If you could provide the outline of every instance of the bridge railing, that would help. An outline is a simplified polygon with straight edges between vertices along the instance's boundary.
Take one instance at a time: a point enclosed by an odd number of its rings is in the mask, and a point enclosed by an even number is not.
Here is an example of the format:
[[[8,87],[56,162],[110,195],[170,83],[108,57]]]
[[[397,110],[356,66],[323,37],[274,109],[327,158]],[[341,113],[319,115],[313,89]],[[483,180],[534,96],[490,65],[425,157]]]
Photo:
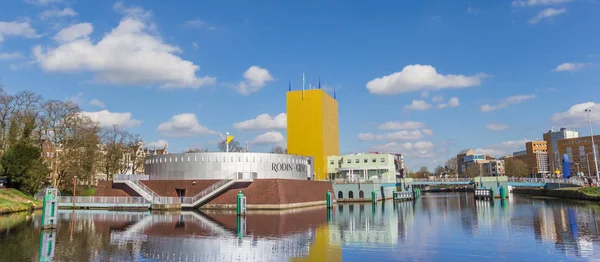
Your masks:
[[[75,196],[77,197],[69,196],[58,196],[58,202],[60,203],[91,204],[89,203],[104,204],[151,204],[151,202],[142,197],[121,197],[99,196]]]
[[[452,178],[434,179],[430,179],[424,178],[426,179],[413,179],[413,182],[469,182],[474,181],[470,178]]]
[[[579,185],[583,186],[586,182],[582,179],[578,178],[571,178],[564,180],[566,179],[560,178],[520,178],[510,177],[508,182],[512,182],[533,183],[562,183]]]

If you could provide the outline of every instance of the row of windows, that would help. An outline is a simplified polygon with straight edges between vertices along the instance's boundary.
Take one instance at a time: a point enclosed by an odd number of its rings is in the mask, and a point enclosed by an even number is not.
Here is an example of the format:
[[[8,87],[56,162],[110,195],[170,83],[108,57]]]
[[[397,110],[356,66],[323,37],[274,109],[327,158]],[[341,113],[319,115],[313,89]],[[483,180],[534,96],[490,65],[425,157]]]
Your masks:
[[[150,159],[145,161],[145,164],[168,163],[174,162],[175,163],[179,162],[184,163],[187,158],[187,162],[199,162],[197,161],[203,162],[205,161],[205,157],[192,156],[183,157],[163,157]],[[285,158],[281,160],[283,163],[302,164],[306,164],[306,161],[299,159],[293,158],[287,159],[289,158]],[[219,157],[207,157],[207,162],[219,162]],[[237,159],[231,155],[229,162],[233,162]],[[242,162],[242,157],[238,155],[237,162]],[[223,156],[222,158],[222,162],[227,162],[227,157]],[[245,162],[249,162],[250,159],[248,156],[244,157]],[[262,157],[258,157],[258,162],[263,162]],[[252,162],[256,162],[256,157],[252,156]],[[271,159],[264,159],[268,162],[272,162]]]
[[[372,163],[376,163],[377,162],[376,158],[373,158],[371,159]],[[347,159],[347,163],[350,164],[352,163],[352,159]],[[362,160],[364,163],[368,163],[368,159],[366,158]],[[360,163],[360,159],[354,159],[355,163]],[[385,158],[380,158],[380,162],[385,162]],[[330,160],[330,164],[333,165],[335,163],[334,160]]]

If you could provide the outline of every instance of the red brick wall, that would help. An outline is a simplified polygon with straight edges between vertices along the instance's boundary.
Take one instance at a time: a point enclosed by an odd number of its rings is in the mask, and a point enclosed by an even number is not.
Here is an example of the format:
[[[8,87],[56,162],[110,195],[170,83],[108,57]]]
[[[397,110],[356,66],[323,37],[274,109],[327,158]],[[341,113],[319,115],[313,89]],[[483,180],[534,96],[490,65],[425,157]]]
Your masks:
[[[112,181],[99,181],[97,186],[95,195],[98,196],[130,196],[139,197],[140,195],[126,185],[122,184],[112,184]]]
[[[250,183],[238,183],[231,187],[225,192],[213,199],[207,204],[235,204],[238,192],[242,191],[247,199],[247,204],[283,204],[298,203],[318,201],[324,201],[328,190],[333,191],[331,183],[322,181],[293,180],[289,179],[257,179]],[[150,180],[142,182],[161,196],[177,197],[176,189],[186,189],[186,196],[193,196],[219,180],[195,180],[196,184],[193,184],[194,180]],[[118,196],[105,194],[121,194],[119,196],[123,196],[124,190],[117,192],[113,185],[113,190],[97,190],[96,195],[100,196]],[[132,192],[137,196],[139,194]],[[101,184],[97,187],[100,189]]]

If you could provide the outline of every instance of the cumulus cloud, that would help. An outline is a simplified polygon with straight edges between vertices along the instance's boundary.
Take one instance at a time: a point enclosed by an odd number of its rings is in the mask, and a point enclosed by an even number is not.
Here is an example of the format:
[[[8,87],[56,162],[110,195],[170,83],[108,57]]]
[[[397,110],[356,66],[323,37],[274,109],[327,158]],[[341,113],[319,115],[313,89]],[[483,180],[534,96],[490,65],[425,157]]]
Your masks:
[[[79,23],[63,29],[58,33],[54,36],[54,40],[61,43],[65,43],[73,41],[80,39],[84,39],[88,37],[92,33],[93,29],[92,24],[88,23]]]
[[[515,104],[519,104],[525,101],[536,98],[536,95],[532,94],[527,94],[529,95],[521,95],[511,96],[504,99],[500,101],[500,103],[496,105],[485,104],[480,107],[480,111],[483,112],[488,112],[504,108],[510,105]]]
[[[157,128],[157,130],[161,135],[169,137],[188,137],[198,135],[206,135],[217,134],[217,132],[206,127],[200,124],[195,113],[185,113],[172,116],[169,121],[161,123]]]
[[[269,82],[271,82],[273,79],[268,70],[257,66],[252,66],[247,70],[243,74],[245,80],[237,84],[235,88],[238,92],[244,95],[247,95],[254,92],[257,92]]]
[[[23,56],[20,53],[16,52],[11,53],[3,52],[5,53],[0,52],[0,60],[5,60],[21,58]]]
[[[28,21],[20,22],[15,21],[9,22],[4,22],[0,21],[0,42],[3,42],[5,37],[10,37],[15,36],[27,38],[31,38],[31,39],[41,37],[36,32],[35,28],[32,28]]]
[[[411,121],[401,122],[393,121],[389,121],[387,122],[382,124],[378,126],[378,129],[383,130],[399,130],[416,129],[425,128],[426,126],[425,124],[421,122]]]
[[[505,130],[509,128],[509,125],[507,124],[495,123],[491,123],[484,126],[488,129],[494,131],[500,131]]]
[[[433,135],[433,131],[430,129],[421,129],[421,132],[426,135],[431,136]]]
[[[201,68],[190,61],[184,60],[175,54],[183,52],[179,47],[165,43],[155,32],[151,32],[153,27],[144,20],[150,14],[141,8],[125,8],[118,2],[115,8],[126,14],[117,27],[107,33],[97,42],[92,41],[89,36],[92,32],[91,24],[82,23],[61,30],[55,37],[60,45],[54,48],[44,48],[39,45],[33,48],[33,54],[42,69],[48,72],[69,72],[88,71],[94,74],[94,80],[98,82],[122,85],[159,85],[164,88],[197,88],[215,83],[216,79],[212,77],[197,77],[196,72]]]
[[[409,105],[405,105],[404,108],[408,110],[427,110],[433,107],[432,106],[432,105],[423,100],[412,100],[412,103]]]
[[[421,97],[424,98],[428,98],[430,94],[430,92],[426,90],[425,90],[421,92]]]
[[[587,109],[591,109],[589,116],[591,121],[593,125],[600,125],[600,104],[592,102],[586,102],[584,103],[576,104],[572,106],[566,111],[553,114],[551,118],[551,121],[556,124],[567,127],[584,127],[588,126],[588,114],[584,111]]]
[[[458,98],[457,97],[453,97],[449,99],[447,103],[442,103],[437,105],[437,108],[441,109],[449,107],[456,107],[460,106],[460,103]]]
[[[129,112],[119,113],[115,112],[111,112],[107,110],[103,110],[95,112],[82,112],[82,114],[90,118],[91,120],[99,123],[100,127],[110,127],[114,125],[117,125],[124,128],[131,127],[139,126],[142,122],[142,121],[132,118],[132,114]]]
[[[521,150],[525,147],[525,143],[533,140],[527,139],[523,139],[519,140],[511,140],[502,142],[497,144],[493,144],[483,148],[478,148],[473,151],[483,154],[489,154],[496,157],[501,157],[509,155],[512,155],[512,152]]]
[[[240,130],[250,130],[273,129],[285,129],[287,124],[287,113],[281,113],[275,116],[271,116],[268,114],[259,114],[256,118],[239,122],[233,124],[233,127]]]
[[[78,15],[79,14],[72,9],[70,8],[65,8],[61,10],[59,9],[52,9],[44,11],[39,15],[42,20],[50,19],[51,18],[70,17],[74,17]]]
[[[149,142],[144,144],[145,147],[149,149],[162,149],[168,146],[168,142],[166,140],[158,139],[160,140]]]
[[[549,18],[563,14],[567,12],[567,9],[563,7],[563,8],[558,9],[554,8],[547,8],[541,11],[535,16],[529,20],[529,23],[534,24],[538,23],[539,22],[544,19],[549,19]]]
[[[402,71],[378,78],[372,80],[367,83],[367,88],[371,93],[380,95],[404,93],[425,90],[436,90],[448,88],[463,88],[480,85],[481,79],[485,77],[485,74],[479,74],[471,76],[463,75],[447,75],[439,74],[433,66],[429,65],[421,65],[417,64],[405,66]]]
[[[24,2],[32,4],[40,5],[43,6],[55,3],[59,3],[63,1],[64,0],[25,0]]]
[[[574,63],[568,62],[559,65],[553,70],[556,72],[568,71],[573,72],[578,71],[583,68],[591,64],[587,63]]]
[[[92,99],[89,103],[90,105],[95,106],[100,108],[104,108],[105,106],[104,102],[100,100],[96,99]]]
[[[263,134],[259,135],[252,140],[251,141],[252,144],[259,145],[264,145],[269,144],[276,145],[280,145],[284,144],[286,140],[282,133],[275,131],[270,131]]]
[[[421,158],[431,158],[435,157],[435,146],[432,142],[426,141],[418,141],[413,143],[409,142],[403,143],[392,142],[382,145],[372,147],[373,150],[378,152],[397,153],[401,153],[404,157]]]
[[[529,7],[538,6],[549,5],[562,4],[572,1],[570,0],[514,0],[512,3],[513,6],[518,7]]]
[[[362,141],[379,140],[414,140],[419,139],[423,137],[421,131],[417,130],[404,130],[400,131],[382,134],[364,133],[359,133],[358,139]]]
[[[190,20],[185,22],[184,25],[184,27],[189,28],[207,30],[213,30],[217,29],[213,26],[199,19],[193,19],[195,20]]]
[[[444,101],[444,97],[442,96],[435,96],[433,97],[432,98],[432,102],[442,102]]]

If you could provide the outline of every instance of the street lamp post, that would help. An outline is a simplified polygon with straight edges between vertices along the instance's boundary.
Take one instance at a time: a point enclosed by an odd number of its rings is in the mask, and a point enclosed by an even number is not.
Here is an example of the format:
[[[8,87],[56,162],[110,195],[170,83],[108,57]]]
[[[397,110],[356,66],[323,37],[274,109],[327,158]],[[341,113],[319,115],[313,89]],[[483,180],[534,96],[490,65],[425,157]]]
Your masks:
[[[586,114],[587,112],[591,139],[592,141],[592,150],[594,158],[594,160],[596,175],[597,180],[596,183],[599,183],[600,181],[600,177],[598,169],[597,157],[596,152],[594,138],[591,121],[590,117],[591,109],[589,109],[591,108],[585,109]]]
[[[586,152],[586,170],[588,174],[588,176],[591,176],[591,169],[589,165],[589,155],[593,153],[592,152],[588,152],[587,154]]]

